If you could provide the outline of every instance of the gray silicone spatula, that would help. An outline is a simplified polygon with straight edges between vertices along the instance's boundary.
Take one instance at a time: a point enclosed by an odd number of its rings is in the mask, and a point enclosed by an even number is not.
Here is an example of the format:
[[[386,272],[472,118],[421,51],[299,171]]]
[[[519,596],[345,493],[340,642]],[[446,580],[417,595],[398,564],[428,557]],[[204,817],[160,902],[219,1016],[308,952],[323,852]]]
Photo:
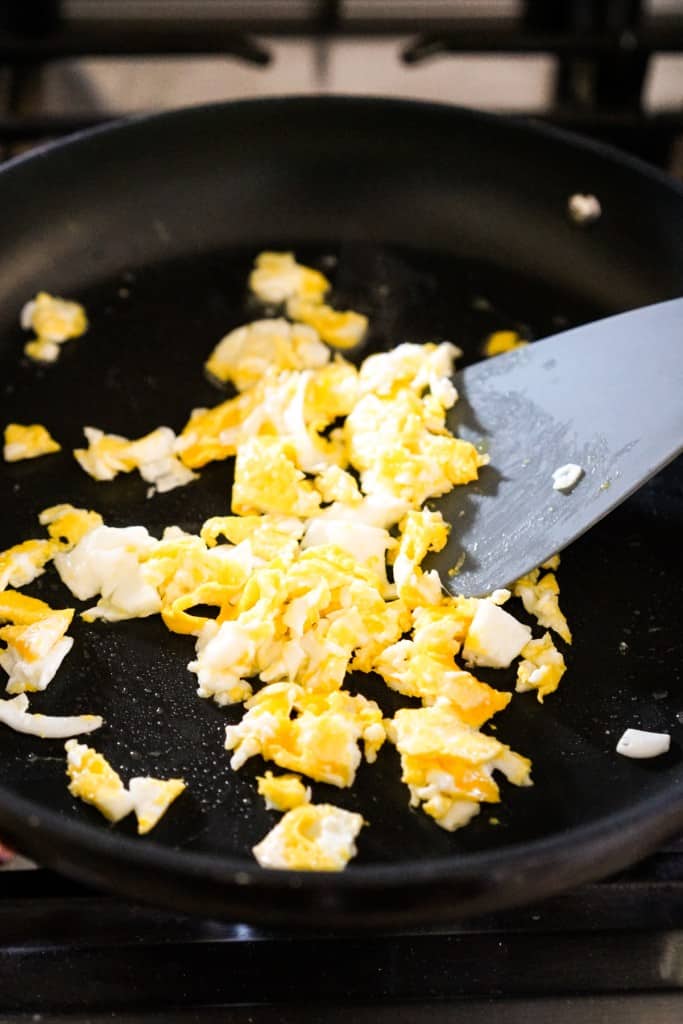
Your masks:
[[[683,298],[593,322],[466,368],[454,377],[460,398],[449,414],[448,427],[490,455],[490,464],[480,470],[479,482],[455,489],[435,503],[452,527],[447,547],[426,564],[439,568],[444,585],[452,592],[479,597],[507,584],[565,548],[637,489],[683,449]],[[567,464],[580,465],[583,475],[568,494],[553,489],[553,471]]]

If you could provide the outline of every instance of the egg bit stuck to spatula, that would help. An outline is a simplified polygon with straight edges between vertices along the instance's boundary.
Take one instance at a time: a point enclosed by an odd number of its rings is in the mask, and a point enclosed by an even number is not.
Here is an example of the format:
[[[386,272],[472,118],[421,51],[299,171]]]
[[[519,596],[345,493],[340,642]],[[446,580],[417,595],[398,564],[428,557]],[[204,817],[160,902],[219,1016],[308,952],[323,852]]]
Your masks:
[[[445,587],[453,593],[480,597],[513,581],[560,551],[610,512],[683,450],[683,297],[592,322],[463,369],[453,378],[460,397],[449,414],[448,428],[490,456],[490,464],[481,469],[477,483],[455,489],[435,503],[452,527],[446,548],[430,557],[425,567],[438,569]],[[577,483],[563,492],[554,489],[553,472],[569,463],[582,469]]]

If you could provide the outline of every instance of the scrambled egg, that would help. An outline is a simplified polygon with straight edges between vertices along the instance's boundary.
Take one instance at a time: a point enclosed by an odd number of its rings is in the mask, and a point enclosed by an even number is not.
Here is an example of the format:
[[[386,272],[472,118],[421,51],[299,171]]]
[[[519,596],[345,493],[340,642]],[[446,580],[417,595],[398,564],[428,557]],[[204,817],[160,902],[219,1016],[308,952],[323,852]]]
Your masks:
[[[323,341],[336,348],[347,349],[355,347],[364,339],[368,326],[368,319],[365,315],[352,311],[338,311],[327,305],[292,297],[287,304],[287,314],[293,319],[307,325],[315,330]]]
[[[133,809],[133,799],[120,777],[102,755],[90,748],[72,739],[65,744],[67,755],[67,773],[70,780],[69,793],[94,806],[111,822],[117,822],[129,814]]]
[[[445,409],[451,408],[457,400],[457,391],[452,382],[456,359],[462,355],[461,350],[448,341],[439,344],[429,343],[423,344],[403,343],[390,351],[371,355],[364,360],[359,371],[359,394],[375,394],[381,397],[395,397],[399,391],[406,388],[422,396],[427,389],[435,401]]]
[[[69,550],[92,526],[101,524],[102,520],[99,514],[76,508],[66,503],[43,511],[39,517],[41,524],[48,526],[49,539],[30,539],[0,552],[0,593],[8,587],[20,588],[32,582],[45,571],[45,567],[57,552]]]
[[[299,775],[291,774],[276,776],[267,770],[264,776],[257,776],[258,793],[265,798],[267,810],[287,811],[304,804],[311,803],[311,788],[304,785]]]
[[[464,825],[479,812],[481,802],[498,802],[500,798],[497,784],[493,778],[493,771],[500,771],[513,785],[526,786],[531,784],[530,774],[531,762],[492,737],[483,734],[463,722],[459,714],[447,702],[416,709],[400,709],[387,725],[388,736],[396,746],[401,756],[402,778],[410,790],[412,806],[419,805],[445,829],[452,831]]]
[[[38,516],[40,524],[47,527],[47,531],[54,542],[58,543],[59,549],[63,551],[72,549],[86,534],[96,527],[103,525],[103,520],[99,513],[74,507],[69,504],[63,503],[43,510]]]
[[[26,426],[10,422],[4,430],[4,446],[3,453],[5,461],[12,462],[34,458],[61,450],[61,446],[54,440],[47,429],[43,425],[35,424]]]
[[[482,600],[478,606],[464,642],[464,658],[471,664],[496,668],[506,668],[517,657],[531,638],[531,629],[522,624],[492,601]]]
[[[232,382],[240,392],[257,385],[266,372],[272,370],[299,370],[322,367],[330,360],[330,349],[321,342],[316,330],[304,324],[292,324],[284,319],[265,319],[236,328],[224,337],[214,349],[205,365],[208,372],[221,382]]]
[[[352,785],[361,759],[358,741],[363,740],[366,760],[372,764],[385,739],[385,731],[381,712],[376,703],[360,695],[353,696],[342,689],[327,694],[310,692],[295,684],[275,683],[266,686],[246,702],[247,712],[238,725],[226,727],[225,749],[233,752],[231,767],[238,770],[249,758],[258,754],[282,767],[342,788]]]
[[[429,551],[440,551],[446,545],[449,529],[440,512],[433,512],[427,509],[409,511],[400,524],[400,540],[396,552],[389,557],[393,559],[393,574],[398,596],[411,610],[421,605],[438,605],[441,599],[442,593],[441,581],[436,570],[424,573],[421,568],[421,564]]]
[[[116,621],[159,614],[168,630],[194,638],[195,654],[188,664],[200,696],[223,706],[244,703],[243,717],[224,731],[234,771],[257,755],[289,774],[256,776],[267,807],[287,813],[253,851],[264,867],[339,870],[353,857],[362,817],[313,800],[309,781],[351,787],[363,758],[372,765],[387,736],[398,750],[409,800],[449,831],[465,825],[484,804],[500,800],[496,771],[517,787],[531,784],[529,760],[480,730],[514,698],[475,676],[475,666],[500,669],[516,664],[516,692],[535,690],[539,701],[558,687],[566,663],[547,632],[539,638],[503,606],[514,596],[539,623],[569,643],[572,637],[558,603],[557,557],[514,584],[483,599],[447,596],[437,571],[422,568],[427,555],[445,547],[450,525],[424,502],[477,479],[488,458],[449,431],[445,415],[459,398],[451,378],[459,351],[452,343],[405,345],[366,358],[358,368],[328,348],[356,345],[368,326],[364,316],[323,305],[330,284],[322,274],[297,263],[292,253],[262,253],[248,281],[259,300],[283,307],[286,315],[239,326],[221,340],[205,364],[209,373],[239,392],[211,409],[194,409],[180,435],[163,426],[136,440],[86,427],[88,446],[73,453],[84,470],[99,481],[136,469],[158,492],[184,485],[207,463],[235,456],[233,492],[195,534],[170,525],[158,539],[143,526],[110,527],[96,512],[58,503],[38,516],[49,538],[28,540],[0,554],[0,664],[8,674],[7,690],[17,697],[0,702],[0,722],[37,736],[73,736],[100,727],[102,719],[89,715],[58,718],[29,714],[25,691],[45,689],[73,643],[66,634],[74,609],[57,610],[13,590],[34,580],[50,561],[76,599],[94,603],[80,614],[85,621]],[[127,786],[99,753],[71,739],[66,746],[70,791],[115,821],[135,811],[140,834],[149,831],[185,787],[181,779],[133,778]],[[349,672],[375,673],[394,692],[419,703],[385,719],[378,703],[346,689]],[[30,320],[50,343],[58,343],[42,299]],[[498,332],[497,351],[522,342]]]
[[[8,675],[6,690],[14,694],[44,690],[54,677],[73,644],[73,639],[65,635],[74,615],[74,608],[55,610],[44,602],[7,588],[23,586],[41,574],[49,560],[71,551],[83,536],[102,522],[99,514],[65,504],[44,510],[39,516],[40,522],[48,527],[51,540],[30,540],[0,553],[0,624],[0,640],[5,646],[0,651],[0,665]],[[25,714],[26,708],[13,703],[10,710],[15,722],[17,710]],[[21,719],[24,726],[30,725],[29,719],[36,720],[45,716],[30,716]],[[45,729],[49,728],[46,719],[42,724]],[[30,731],[27,727],[18,731]],[[58,735],[74,735],[69,732]]]
[[[231,506],[234,514],[247,515],[255,513],[271,513],[309,518],[319,510],[320,496],[311,481],[306,480],[304,472],[297,467],[295,446],[289,440],[279,437],[265,435],[247,439],[239,449],[236,457]]]
[[[47,716],[43,714],[33,714],[28,712],[29,701],[24,692],[9,700],[0,700],[0,721],[17,732],[35,736],[39,738],[65,738],[94,731],[102,726],[103,722],[101,716],[91,715],[65,716]]]
[[[73,639],[65,635],[72,621],[74,609],[54,610],[46,606],[46,611],[40,618],[27,624],[10,624],[0,627],[0,638],[7,646],[0,654],[0,666],[8,673],[7,692],[14,694],[26,691],[43,691],[53,678],[62,662],[73,646]]]
[[[314,370],[266,372],[260,381],[237,396],[211,409],[195,409],[176,442],[175,450],[186,467],[198,468],[212,461],[235,455],[248,440],[262,436],[286,441],[291,445],[298,468],[307,472],[318,472],[333,464],[345,464],[346,457],[340,432],[335,430],[326,438],[320,435],[336,418],[348,414],[355,400],[356,371],[350,364],[339,361]]]
[[[372,369],[364,381],[362,368],[359,377],[361,397],[345,420],[344,433],[351,465],[360,475],[361,488],[367,494],[383,493],[403,499],[413,508],[419,508],[427,499],[447,493],[456,485],[465,484],[477,479],[478,469],[489,462],[488,456],[480,454],[473,445],[453,436],[445,426],[445,413],[458,396],[443,373],[452,367],[455,349],[448,342],[440,346],[425,346],[429,368],[422,374],[414,372],[419,346],[405,345],[393,352],[371,357]],[[382,381],[378,390],[372,390],[372,380]]]
[[[544,697],[556,690],[562,677],[566,670],[564,658],[554,645],[550,636],[547,632],[540,638],[529,641],[522,649],[521,653],[523,660],[518,664],[516,687],[517,692],[524,692],[536,689],[539,702],[543,702]]]
[[[59,355],[59,346],[67,340],[78,337],[86,332],[88,325],[85,311],[79,303],[51,296],[45,292],[39,292],[36,297],[23,307],[20,318],[22,328],[35,331],[36,337],[28,342],[24,348],[25,354],[36,361],[47,362],[55,362]]]
[[[160,427],[139,439],[132,441],[116,434],[106,434],[95,428],[85,426],[84,431],[88,445],[88,449],[75,449],[73,454],[81,467],[96,480],[112,480],[121,472],[127,473],[137,468],[142,478],[152,485],[148,496],[156,492],[163,493],[187,484],[198,477],[176,457],[175,453],[176,435],[170,427]]]
[[[541,569],[537,569],[516,581],[512,589],[515,596],[520,597],[527,612],[535,617],[541,626],[552,629],[568,644],[572,644],[572,636],[565,617],[559,606],[559,586],[554,572],[549,571],[541,577]]]
[[[254,267],[249,278],[249,288],[262,302],[277,305],[293,298],[297,298],[314,302],[321,302],[330,287],[330,282],[319,272],[297,263],[293,254],[286,252],[263,252],[256,258]]]
[[[21,587],[30,583],[44,572],[46,564],[52,559],[56,549],[55,542],[46,540],[31,539],[11,547],[0,553],[0,592],[8,587]]]
[[[275,869],[312,870],[341,870],[356,853],[355,840],[364,823],[362,816],[327,804],[305,804],[288,811],[279,822],[252,851],[261,867]]]
[[[287,317],[296,322],[293,331],[305,324],[312,329],[323,341],[336,348],[347,349],[357,346],[366,334],[369,319],[364,315],[353,311],[338,311],[323,303],[324,296],[331,286],[329,281],[318,271],[297,263],[292,253],[264,252],[257,257],[254,268],[249,278],[250,290],[263,302],[276,305],[286,303]]]
[[[151,777],[132,778],[127,789],[120,777],[103,756],[93,749],[70,739],[65,745],[67,756],[67,773],[70,779],[69,790],[72,795],[94,806],[111,822],[118,822],[132,812],[136,814],[138,834],[146,834],[155,826],[171,804],[187,787],[182,779],[161,780]]]
[[[63,582],[79,600],[88,600],[99,594],[101,598],[94,607],[82,614],[88,622],[100,618],[110,621],[150,615],[160,611],[161,603],[157,589],[146,581],[140,562],[141,557],[151,552],[157,543],[144,527],[115,528],[104,526],[95,526],[71,550],[55,553],[54,564]]]
[[[73,639],[65,635],[72,621],[74,609],[55,610],[44,602],[10,590],[0,593],[0,621],[7,624],[0,626],[0,639],[6,646],[0,653],[0,665],[8,675],[6,691],[13,694],[44,690],[54,677],[59,667],[73,645]]]
[[[185,782],[181,779],[162,780],[151,777],[135,777],[129,781],[129,789],[137,822],[137,828],[138,834],[146,834],[155,826],[171,804],[186,788]]]
[[[447,702],[465,724],[478,727],[499,711],[505,708],[511,699],[511,695],[494,689],[460,667],[454,659],[460,649],[464,623],[470,613],[461,604],[469,599],[456,598],[447,600],[439,607],[419,609],[413,613],[413,631],[410,639],[402,639],[384,649],[374,661],[373,668],[391,688],[405,696],[420,698],[425,706]]]
[[[516,349],[527,345],[528,341],[521,338],[519,334],[515,331],[509,330],[502,330],[493,333],[488,336],[484,344],[484,355],[488,357],[496,356]]]

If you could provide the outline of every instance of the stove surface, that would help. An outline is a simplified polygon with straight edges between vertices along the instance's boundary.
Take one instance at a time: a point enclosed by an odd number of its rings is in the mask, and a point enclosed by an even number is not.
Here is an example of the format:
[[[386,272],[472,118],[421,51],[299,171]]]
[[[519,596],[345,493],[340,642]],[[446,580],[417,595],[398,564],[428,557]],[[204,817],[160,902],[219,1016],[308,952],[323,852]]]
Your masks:
[[[342,933],[273,931],[185,916],[98,893],[44,870],[3,871],[0,875],[0,1020],[4,1022],[116,1022],[120,1024],[194,1022],[334,1022],[351,1019],[355,1022],[485,1022],[504,1010],[507,1024],[545,1022],[608,1022],[619,1016],[620,1024],[670,1024],[683,1018],[683,841],[677,841],[631,870],[607,881],[588,885],[537,905],[490,915],[450,926],[375,933]]]

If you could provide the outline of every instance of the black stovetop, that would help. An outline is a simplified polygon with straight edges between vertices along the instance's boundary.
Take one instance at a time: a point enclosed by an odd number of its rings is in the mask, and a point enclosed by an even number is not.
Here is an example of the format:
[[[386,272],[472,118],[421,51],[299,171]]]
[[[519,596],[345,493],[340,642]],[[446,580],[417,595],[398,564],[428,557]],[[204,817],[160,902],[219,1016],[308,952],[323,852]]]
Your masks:
[[[619,1019],[619,1024],[672,1024],[683,1019],[683,841],[677,841],[622,875],[569,892],[537,905],[491,915],[448,926],[373,933],[333,933],[273,931],[185,916],[98,893],[44,870],[0,872],[0,1022],[156,1024],[208,1024],[353,1021],[480,1024],[502,1013],[506,1024],[546,1022],[591,1024]]]

